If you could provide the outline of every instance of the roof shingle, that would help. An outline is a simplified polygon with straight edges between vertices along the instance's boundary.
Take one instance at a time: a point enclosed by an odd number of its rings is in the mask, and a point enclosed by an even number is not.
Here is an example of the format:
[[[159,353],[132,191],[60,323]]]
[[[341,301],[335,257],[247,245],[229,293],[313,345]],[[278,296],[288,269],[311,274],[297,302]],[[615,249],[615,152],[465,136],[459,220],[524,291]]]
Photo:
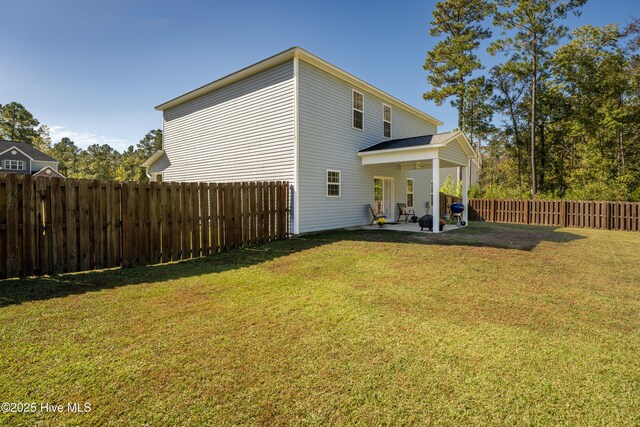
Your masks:
[[[0,153],[4,152],[9,149],[13,148],[17,148],[36,161],[40,161],[57,162],[56,160],[27,143],[23,143],[12,141],[0,140]]]
[[[360,152],[367,152],[391,149],[406,148],[442,143],[458,132],[456,131],[448,132],[430,135],[426,135],[407,138],[396,139],[385,141],[379,143],[358,151]]]

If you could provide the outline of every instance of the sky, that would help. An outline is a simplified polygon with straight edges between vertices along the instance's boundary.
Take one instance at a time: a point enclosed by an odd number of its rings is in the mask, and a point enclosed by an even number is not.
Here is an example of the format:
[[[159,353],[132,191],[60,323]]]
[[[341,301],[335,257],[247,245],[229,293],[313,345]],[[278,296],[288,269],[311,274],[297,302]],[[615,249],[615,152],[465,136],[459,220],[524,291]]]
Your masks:
[[[148,130],[162,127],[162,115],[153,107],[188,91],[294,46],[299,46],[373,85],[443,121],[442,132],[456,127],[457,114],[447,103],[440,106],[423,100],[422,95],[427,89],[426,72],[422,69],[427,51],[438,41],[429,37],[428,30],[436,1],[328,1],[268,1],[108,0],[40,0],[0,0],[2,15],[2,62],[0,66],[0,104],[16,101],[22,103],[40,122],[50,126],[53,143],[67,135],[83,148],[93,143],[108,144],[120,151],[138,142]],[[624,25],[633,16],[640,16],[640,0],[590,0],[582,10],[582,17],[567,20],[570,27],[584,24],[601,25],[614,22]],[[480,52],[481,57],[488,66],[502,59]]]

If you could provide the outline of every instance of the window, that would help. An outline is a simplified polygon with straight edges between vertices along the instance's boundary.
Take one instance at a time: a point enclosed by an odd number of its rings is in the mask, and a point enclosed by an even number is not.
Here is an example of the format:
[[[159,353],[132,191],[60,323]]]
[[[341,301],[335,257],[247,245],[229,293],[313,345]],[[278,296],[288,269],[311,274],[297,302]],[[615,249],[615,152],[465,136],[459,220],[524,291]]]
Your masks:
[[[326,175],[326,197],[341,197],[341,172],[333,170],[327,170]]]
[[[5,160],[4,163],[4,169],[9,170],[23,170],[25,169],[24,165],[24,161],[20,160]]]
[[[384,137],[389,138],[391,138],[391,117],[392,119],[391,107],[385,104],[383,104],[383,133]]]
[[[363,130],[363,125],[364,95],[361,93],[353,90],[353,97],[352,101],[353,113],[353,118],[352,127],[358,129]]]
[[[414,203],[414,180],[411,178],[407,178],[406,183],[406,201],[407,207],[409,207],[413,208],[414,206],[413,201]]]

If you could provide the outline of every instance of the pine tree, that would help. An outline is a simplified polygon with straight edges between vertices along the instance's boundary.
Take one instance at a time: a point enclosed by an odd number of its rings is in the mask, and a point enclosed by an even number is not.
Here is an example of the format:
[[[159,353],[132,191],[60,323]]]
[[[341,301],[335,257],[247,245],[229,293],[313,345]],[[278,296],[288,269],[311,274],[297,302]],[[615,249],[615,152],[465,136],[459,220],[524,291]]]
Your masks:
[[[538,88],[543,82],[539,80],[540,72],[550,55],[550,47],[558,44],[559,40],[565,36],[568,30],[566,26],[557,23],[560,19],[565,19],[570,12],[579,16],[579,7],[585,4],[587,0],[497,0],[497,4],[501,7],[494,15],[494,25],[501,26],[504,30],[513,34],[496,41],[491,46],[489,50],[492,54],[499,52],[509,53],[516,52],[518,56],[528,67],[528,74],[531,80],[531,94],[530,99],[531,111],[530,132],[530,153],[531,191],[532,197],[537,194],[536,157],[537,97]]]
[[[23,105],[17,102],[11,102],[3,106],[0,104],[0,139],[3,139],[31,144],[39,136],[38,127],[40,123]]]
[[[154,129],[156,130],[151,130],[141,139],[137,145],[136,149],[142,152],[142,156],[145,160],[162,148],[162,129]]]
[[[482,40],[491,37],[491,31],[482,25],[482,21],[493,12],[493,7],[491,2],[484,0],[447,0],[438,2],[433,13],[434,18],[431,23],[430,36],[435,37],[444,37],[428,53],[424,68],[429,72],[428,81],[432,88],[423,95],[426,100],[433,100],[439,105],[449,98],[454,97],[450,104],[458,109],[458,129],[464,129],[464,117],[466,86],[474,71],[482,68],[481,62],[475,54]]]

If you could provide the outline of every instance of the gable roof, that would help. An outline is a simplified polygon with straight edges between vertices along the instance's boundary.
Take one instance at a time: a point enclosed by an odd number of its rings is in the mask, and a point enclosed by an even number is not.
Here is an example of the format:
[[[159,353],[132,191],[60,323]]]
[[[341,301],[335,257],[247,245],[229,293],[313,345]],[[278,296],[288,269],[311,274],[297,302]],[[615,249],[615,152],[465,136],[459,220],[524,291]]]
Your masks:
[[[440,147],[445,147],[453,141],[457,141],[460,146],[465,152],[469,158],[473,159],[477,157],[477,154],[463,131],[451,131],[443,133],[398,139],[384,141],[358,151],[358,156],[362,157],[390,151],[403,151],[431,147],[435,148]]]
[[[141,166],[143,167],[147,167],[147,168],[152,165],[160,158],[165,154],[164,150],[160,149],[153,153],[148,159],[143,162]]]
[[[56,160],[27,143],[23,143],[12,141],[0,140],[0,154],[12,149],[16,149],[20,151],[32,160],[37,161],[55,162],[58,163]]]
[[[163,111],[204,95],[261,72],[292,59],[297,58],[315,66],[359,88],[378,96],[388,103],[404,110],[438,126],[444,123],[422,111],[398,99],[326,61],[296,46],[235,72],[161,104],[154,108],[159,111]]]
[[[50,166],[46,166],[33,175],[34,177],[45,176],[43,177],[58,178],[66,178],[65,176],[51,167]]]

